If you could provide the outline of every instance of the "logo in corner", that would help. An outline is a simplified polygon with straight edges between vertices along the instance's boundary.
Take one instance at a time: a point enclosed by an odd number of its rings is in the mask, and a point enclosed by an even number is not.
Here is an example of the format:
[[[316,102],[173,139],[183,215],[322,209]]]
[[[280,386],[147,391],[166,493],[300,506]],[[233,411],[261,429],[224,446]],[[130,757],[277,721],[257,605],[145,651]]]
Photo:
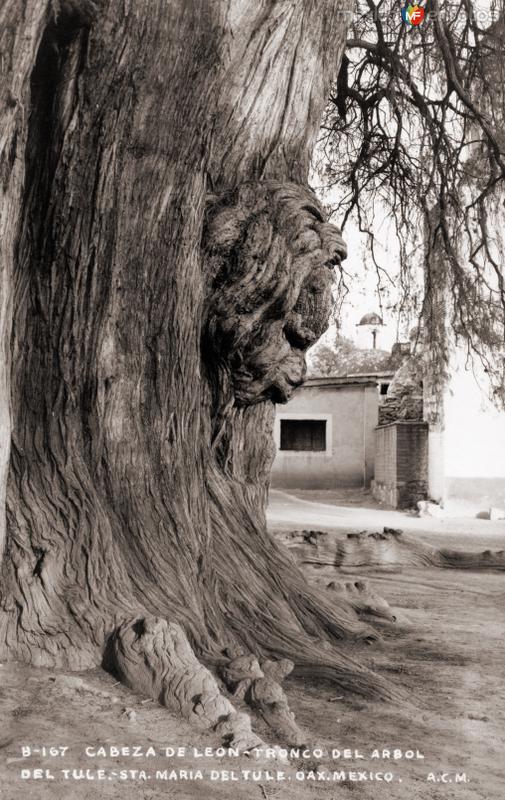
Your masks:
[[[422,23],[425,17],[425,8],[417,4],[413,4],[407,0],[404,7],[402,7],[401,12],[402,20],[411,27],[417,27]]]

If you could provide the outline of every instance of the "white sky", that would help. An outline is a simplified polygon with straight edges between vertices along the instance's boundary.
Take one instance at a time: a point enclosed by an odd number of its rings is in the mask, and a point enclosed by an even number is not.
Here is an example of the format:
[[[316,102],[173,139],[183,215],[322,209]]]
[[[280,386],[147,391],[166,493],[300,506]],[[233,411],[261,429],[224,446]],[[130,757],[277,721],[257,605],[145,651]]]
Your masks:
[[[378,292],[378,276],[367,246],[367,238],[352,221],[348,221],[343,235],[348,248],[348,257],[343,265],[348,277],[346,283],[349,291],[344,301],[340,318],[341,331],[343,335],[355,341],[359,346],[370,347],[370,333],[356,327],[361,318],[368,312],[378,312],[383,319],[384,325],[377,336],[377,346],[388,351],[397,340],[407,341],[408,331],[416,321],[412,319],[403,330],[399,330],[397,316],[390,307],[399,297],[396,285],[390,284],[385,291]],[[395,235],[387,221],[383,210],[379,208],[376,216],[374,228],[375,239],[375,251],[378,262],[394,276],[399,268],[399,250]],[[322,338],[330,342],[335,336],[335,326],[331,326],[330,331]],[[330,194],[322,200],[330,204],[334,202]],[[338,225],[338,220],[333,221]]]

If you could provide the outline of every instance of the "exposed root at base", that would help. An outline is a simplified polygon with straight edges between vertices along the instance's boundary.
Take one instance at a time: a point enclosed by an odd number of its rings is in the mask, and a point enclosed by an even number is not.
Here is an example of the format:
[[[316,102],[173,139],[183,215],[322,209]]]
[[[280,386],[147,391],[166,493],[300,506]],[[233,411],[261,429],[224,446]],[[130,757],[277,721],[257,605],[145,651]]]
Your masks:
[[[306,745],[307,738],[295,722],[295,717],[288,704],[287,698],[280,684],[284,677],[291,673],[294,667],[294,663],[287,659],[276,661],[268,659],[259,663],[255,657],[247,654],[239,647],[230,652],[231,660],[221,671],[226,684],[233,692],[235,697],[243,698],[251,707],[257,711],[274,732],[284,743],[295,746]]]
[[[201,728],[214,730],[226,739],[226,744],[243,752],[264,746],[263,741],[252,731],[250,716],[236,710],[232,704],[222,693],[214,676],[196,657],[181,626],[157,617],[147,617],[127,620],[116,631],[112,640],[113,667],[121,681],[134,691],[147,695]],[[223,679],[236,698],[245,701],[257,711],[283,743],[299,747],[307,742],[307,738],[296,724],[280,681],[293,670],[293,663],[286,659],[277,661],[264,660],[261,665],[255,657],[236,647],[227,651],[228,663],[220,669]]]
[[[460,550],[439,549],[410,537],[404,537],[402,530],[385,527],[382,532],[369,532],[351,533],[344,538],[322,531],[293,531],[278,537],[293,553],[298,562],[302,564],[322,566],[332,566],[339,569],[363,567],[374,567],[391,568],[432,566],[442,568],[465,569],[505,569],[505,550],[493,551],[487,550],[477,553]]]
[[[375,593],[370,587],[368,581],[360,579],[351,581],[332,580],[326,588],[338,594],[346,597],[351,605],[359,615],[370,616],[394,622],[396,619],[387,601],[383,598]]]
[[[113,635],[112,648],[114,667],[121,681],[134,691],[147,695],[204,730],[212,728],[225,737],[229,745],[243,751],[262,746],[264,742],[252,732],[250,718],[245,713],[238,713],[229,700],[223,696],[213,675],[196,657],[181,626],[154,616],[125,621]]]

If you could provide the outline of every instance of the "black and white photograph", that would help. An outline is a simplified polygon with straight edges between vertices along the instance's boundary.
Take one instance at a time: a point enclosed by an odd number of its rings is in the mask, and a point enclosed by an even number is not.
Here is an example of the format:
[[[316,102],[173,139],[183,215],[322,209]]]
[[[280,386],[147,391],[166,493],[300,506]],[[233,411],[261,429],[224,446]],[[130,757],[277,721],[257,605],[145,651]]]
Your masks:
[[[504,800],[505,781],[505,0],[0,0],[0,800]]]

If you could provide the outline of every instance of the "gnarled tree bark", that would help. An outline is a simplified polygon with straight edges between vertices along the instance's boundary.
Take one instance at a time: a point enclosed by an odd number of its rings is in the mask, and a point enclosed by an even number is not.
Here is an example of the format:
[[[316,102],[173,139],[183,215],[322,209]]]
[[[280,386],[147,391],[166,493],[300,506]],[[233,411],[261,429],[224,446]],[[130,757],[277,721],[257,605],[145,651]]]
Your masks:
[[[88,668],[101,662],[113,633],[128,620],[162,617],[184,629],[193,648],[208,667],[225,663],[224,647],[238,645],[259,656],[292,658],[298,668],[321,673],[365,693],[389,691],[347,655],[336,640],[373,636],[343,598],[328,602],[309,588],[291,558],[267,535],[264,512],[272,452],[273,402],[285,400],[304,375],[304,352],[327,325],[330,267],[344,255],[344,245],[307,185],[308,163],[331,80],[337,74],[346,31],[348,0],[260,0],[178,0],[63,2],[7,0],[1,17],[7,44],[1,170],[6,211],[1,218],[3,258],[2,330],[5,334],[1,380],[3,433],[9,428],[8,406],[12,412],[10,461],[2,450],[2,472],[7,472],[7,531],[1,575],[0,655],[44,665]]]

